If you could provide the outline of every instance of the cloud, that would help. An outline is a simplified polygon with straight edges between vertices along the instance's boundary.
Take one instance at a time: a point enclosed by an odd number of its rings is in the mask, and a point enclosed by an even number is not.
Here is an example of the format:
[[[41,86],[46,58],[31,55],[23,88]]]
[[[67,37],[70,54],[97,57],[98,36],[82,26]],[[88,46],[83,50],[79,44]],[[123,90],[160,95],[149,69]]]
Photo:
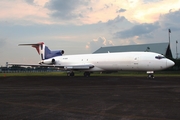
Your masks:
[[[25,0],[25,2],[27,2],[29,4],[34,4],[34,0]]]
[[[110,19],[107,23],[108,25],[117,24],[119,22],[127,21],[127,20],[124,16],[120,16],[118,15],[115,19],[111,20]]]
[[[147,4],[150,3],[156,3],[162,1],[160,0],[143,0],[143,3]]]
[[[169,28],[171,29],[172,33],[172,42],[176,43],[173,40],[179,39],[178,34],[178,33],[180,30],[180,22],[179,24],[180,18],[180,10],[176,11],[170,10],[172,11],[166,14],[162,14],[157,22],[151,23],[142,23],[140,24],[131,22],[131,26],[126,25],[126,29],[117,29],[117,31],[113,33],[114,35],[114,42],[118,43],[117,42],[117,41],[122,44],[126,44],[126,45],[130,44],[149,43],[164,42],[168,42],[168,38],[167,33]],[[117,24],[115,24],[115,26],[121,24],[119,23]],[[113,31],[112,29],[111,31]]]
[[[73,24],[77,25],[81,24],[95,24],[101,21],[101,22],[106,23],[106,22],[115,18],[119,15],[124,16],[127,20],[131,22],[142,23],[153,23],[159,20],[160,14],[165,14],[171,11],[179,9],[180,0],[165,0],[167,1],[159,0],[152,0],[154,1],[146,0],[139,0],[134,1],[130,0],[120,0],[122,1],[114,0],[77,0],[0,0],[0,10],[1,12],[0,17],[0,21],[10,21],[14,23],[22,24],[27,23],[54,24]]]
[[[27,24],[40,23],[45,24],[50,23],[50,20],[48,14],[47,16],[48,11],[43,6],[44,2],[48,1],[46,0],[42,0],[38,2],[36,0],[32,1],[34,0],[23,1],[25,0],[9,0],[7,1],[4,0],[0,1],[0,10],[1,12],[0,17],[0,21],[6,21],[10,23],[17,24]],[[31,5],[34,3],[36,5]]]
[[[180,29],[179,25],[180,27],[180,21],[179,23],[180,19],[180,10],[176,11],[173,12],[171,11],[167,14],[165,14],[160,16],[160,20],[159,20],[161,23],[162,28],[166,29],[169,28],[173,29],[174,30],[179,31]]]
[[[121,9],[116,11],[118,13],[125,12],[127,10],[122,8]]]
[[[93,52],[101,47],[106,46],[113,46],[114,45],[112,41],[110,40],[106,40],[106,38],[104,37],[101,37],[94,39],[91,41],[86,45],[86,49],[89,49]]]
[[[135,25],[129,21],[123,16],[118,15],[116,18],[109,20],[105,23],[106,27],[105,25],[106,28],[104,29],[108,31],[108,34],[114,35],[114,33],[119,32],[121,30],[122,31],[127,29]]]
[[[48,2],[45,6],[47,8],[53,12],[50,15],[53,17],[61,19],[71,19],[80,17],[84,17],[83,16],[81,11],[78,11],[78,8],[81,6],[88,5],[88,1],[86,0],[52,0]]]
[[[148,34],[152,32],[160,27],[158,22],[154,23],[145,23],[133,26],[132,28],[122,31],[118,32],[115,33],[115,37],[118,38],[130,38],[132,37],[144,35]]]
[[[158,21],[159,19],[160,14],[164,14],[168,13],[170,9],[175,9],[175,10],[179,9],[179,7],[180,1],[178,0],[138,0],[134,1],[127,1],[129,2],[124,4],[127,6],[120,6],[125,9],[126,9],[126,12],[120,14],[124,16],[128,19],[128,20],[132,22],[135,21],[139,23],[152,23]]]

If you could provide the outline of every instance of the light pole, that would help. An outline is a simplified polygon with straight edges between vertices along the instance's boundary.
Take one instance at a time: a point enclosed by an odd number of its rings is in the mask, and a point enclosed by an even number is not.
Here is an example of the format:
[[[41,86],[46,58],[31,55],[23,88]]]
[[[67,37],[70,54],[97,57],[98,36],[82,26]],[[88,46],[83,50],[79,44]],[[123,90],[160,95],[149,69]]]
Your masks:
[[[176,39],[176,59],[178,59],[178,55],[177,48],[178,41]]]
[[[169,49],[170,47],[170,35],[171,31],[172,30],[168,29],[169,37]]]

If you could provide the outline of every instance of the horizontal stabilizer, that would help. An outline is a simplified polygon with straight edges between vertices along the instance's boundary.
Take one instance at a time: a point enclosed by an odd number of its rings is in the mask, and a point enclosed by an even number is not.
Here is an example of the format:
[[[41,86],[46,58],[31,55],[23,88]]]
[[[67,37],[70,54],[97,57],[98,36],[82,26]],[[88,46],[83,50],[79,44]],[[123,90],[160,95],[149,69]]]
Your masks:
[[[19,44],[19,46],[38,46],[44,44],[43,42],[39,42],[41,43],[29,44]]]
[[[30,44],[19,44],[19,46],[31,46],[35,48],[37,51],[39,55],[40,53],[40,47],[43,48],[43,44],[45,43],[41,42],[40,43]]]

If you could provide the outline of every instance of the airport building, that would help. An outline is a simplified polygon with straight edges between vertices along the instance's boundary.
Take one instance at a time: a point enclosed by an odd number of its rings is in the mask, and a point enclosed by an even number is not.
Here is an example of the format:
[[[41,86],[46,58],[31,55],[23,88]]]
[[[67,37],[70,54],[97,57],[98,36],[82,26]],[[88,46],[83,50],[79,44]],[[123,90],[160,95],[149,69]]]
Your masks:
[[[99,53],[106,53],[111,52],[109,53],[116,52],[123,52],[138,51],[153,52],[159,53],[167,57],[168,58],[172,58],[172,53],[170,48],[169,43],[154,43],[150,44],[141,44],[121,46],[114,46],[102,47],[95,51],[94,54]]]

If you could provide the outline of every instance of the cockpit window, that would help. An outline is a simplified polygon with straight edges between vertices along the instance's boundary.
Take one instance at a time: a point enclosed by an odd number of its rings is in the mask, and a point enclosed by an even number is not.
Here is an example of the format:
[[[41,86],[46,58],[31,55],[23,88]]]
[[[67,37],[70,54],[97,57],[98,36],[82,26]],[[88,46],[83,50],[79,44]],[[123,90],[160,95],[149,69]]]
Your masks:
[[[166,58],[164,56],[160,55],[154,57],[157,59],[161,59]]]

